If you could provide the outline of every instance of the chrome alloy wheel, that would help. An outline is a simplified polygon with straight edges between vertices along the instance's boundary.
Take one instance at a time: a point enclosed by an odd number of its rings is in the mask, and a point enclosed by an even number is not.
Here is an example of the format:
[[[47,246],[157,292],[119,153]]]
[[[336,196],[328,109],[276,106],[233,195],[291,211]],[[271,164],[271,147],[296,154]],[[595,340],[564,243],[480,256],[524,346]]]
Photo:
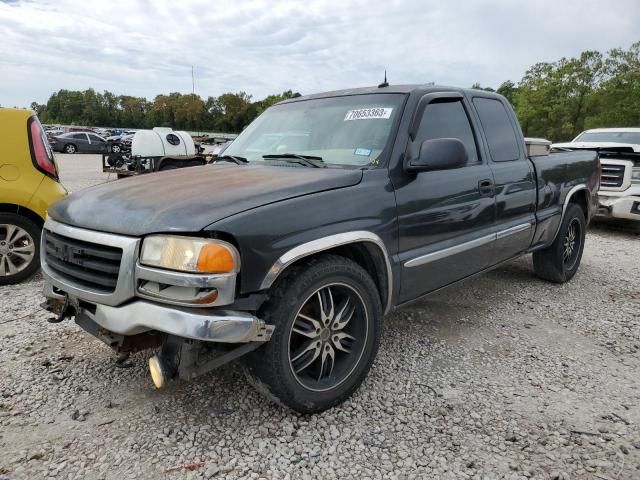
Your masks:
[[[33,239],[27,231],[15,225],[9,224],[0,224],[0,276],[11,276],[17,274],[22,271],[30,265],[34,259],[35,255],[35,244]]]
[[[312,293],[305,301],[294,319],[289,336],[288,348],[289,364],[294,377],[304,387],[313,391],[325,391],[335,388],[350,376],[359,363],[367,343],[368,329],[368,314],[363,299],[355,289],[345,283],[334,283],[324,286]]]
[[[567,233],[563,241],[563,262],[567,269],[571,270],[574,266],[580,251],[581,235],[581,225],[578,219],[574,218],[570,223],[567,230]]]

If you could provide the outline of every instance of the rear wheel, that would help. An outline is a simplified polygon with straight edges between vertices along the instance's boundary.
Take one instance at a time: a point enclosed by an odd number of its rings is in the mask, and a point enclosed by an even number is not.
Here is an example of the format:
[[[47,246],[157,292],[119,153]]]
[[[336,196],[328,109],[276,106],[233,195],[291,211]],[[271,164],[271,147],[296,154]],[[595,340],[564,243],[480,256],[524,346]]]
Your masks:
[[[114,153],[121,153],[122,149],[120,145],[118,144],[112,144],[111,147],[111,152]]]
[[[557,283],[563,283],[570,280],[578,270],[583,252],[586,232],[586,221],[582,210],[577,204],[569,204],[556,239],[550,247],[533,253],[534,271],[538,277]]]
[[[32,276],[40,266],[40,237],[41,229],[33,222],[25,217],[16,214],[0,213],[0,285],[18,283]]]
[[[77,150],[76,146],[73,144],[66,144],[64,148],[64,152],[68,154],[72,154],[76,152]]]
[[[249,379],[266,396],[280,404],[302,413],[319,412],[341,403],[357,389],[367,375],[378,349],[382,311],[380,299],[375,284],[366,271],[353,261],[340,257],[328,255],[292,269],[272,293],[269,303],[261,313],[263,320],[275,326],[272,337],[263,347],[251,353],[246,362]]]

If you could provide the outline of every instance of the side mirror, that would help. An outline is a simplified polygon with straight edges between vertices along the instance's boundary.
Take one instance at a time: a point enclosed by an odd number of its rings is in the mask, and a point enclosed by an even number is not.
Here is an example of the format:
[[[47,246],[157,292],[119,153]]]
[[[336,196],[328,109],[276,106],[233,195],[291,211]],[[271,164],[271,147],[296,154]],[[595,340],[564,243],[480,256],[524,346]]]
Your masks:
[[[420,146],[419,155],[415,158],[410,158],[405,166],[405,170],[409,172],[416,172],[453,169],[462,167],[467,163],[468,157],[465,146],[460,140],[453,138],[439,138],[424,141]]]

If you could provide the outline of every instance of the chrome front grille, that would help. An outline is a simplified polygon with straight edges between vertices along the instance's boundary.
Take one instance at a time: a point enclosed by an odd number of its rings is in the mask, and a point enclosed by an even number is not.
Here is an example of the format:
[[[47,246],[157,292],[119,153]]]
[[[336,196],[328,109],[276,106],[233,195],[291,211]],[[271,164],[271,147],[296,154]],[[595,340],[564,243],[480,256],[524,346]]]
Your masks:
[[[67,237],[45,230],[43,234],[43,252],[45,256],[45,261],[52,270],[63,278],[73,283],[104,293],[112,293],[117,285],[122,257],[122,249],[88,242]]]
[[[135,297],[135,268],[140,242],[138,238],[100,232],[71,226],[47,218],[43,229],[41,262],[43,274],[53,287],[64,294],[86,301],[112,306],[117,306]]]
[[[626,165],[611,164],[607,164],[603,163],[601,167],[602,168],[601,179],[601,186],[608,188],[617,188],[622,186],[624,181]]]

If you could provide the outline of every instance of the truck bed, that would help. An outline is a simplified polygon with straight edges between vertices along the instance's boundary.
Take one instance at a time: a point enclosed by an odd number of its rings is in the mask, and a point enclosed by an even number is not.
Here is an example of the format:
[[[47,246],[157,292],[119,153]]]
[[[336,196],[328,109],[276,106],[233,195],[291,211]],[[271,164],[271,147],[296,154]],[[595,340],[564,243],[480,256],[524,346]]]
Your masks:
[[[545,155],[530,157],[536,173],[538,189],[537,191],[536,210],[537,225],[531,249],[541,248],[549,244],[557,231],[566,199],[572,190],[586,187],[593,195],[584,195],[584,207],[588,223],[597,210],[597,191],[599,187],[600,162],[597,151],[583,151],[558,151]]]

